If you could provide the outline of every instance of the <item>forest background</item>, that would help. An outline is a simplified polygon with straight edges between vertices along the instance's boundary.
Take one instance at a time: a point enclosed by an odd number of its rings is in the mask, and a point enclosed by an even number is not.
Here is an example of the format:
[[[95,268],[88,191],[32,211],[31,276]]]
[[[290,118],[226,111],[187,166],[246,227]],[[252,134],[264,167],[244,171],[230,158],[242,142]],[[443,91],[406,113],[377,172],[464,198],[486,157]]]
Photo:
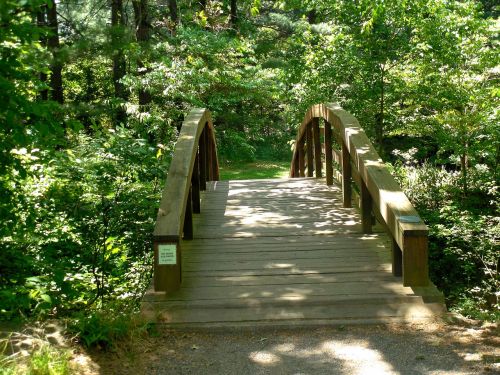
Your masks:
[[[152,276],[151,235],[161,192],[182,119],[191,107],[207,107],[213,112],[219,156],[225,166],[254,161],[290,161],[292,140],[307,108],[314,103],[337,102],[357,117],[383,158],[430,228],[430,269],[432,281],[445,293],[449,308],[472,318],[498,320],[500,307],[499,250],[499,109],[500,95],[499,10],[494,1],[450,0],[326,0],[322,1],[208,0],[204,1],[170,0],[1,0],[0,9],[0,320],[69,318],[71,328],[85,344],[106,343],[115,332],[108,327],[126,327],[127,316],[134,311]]]

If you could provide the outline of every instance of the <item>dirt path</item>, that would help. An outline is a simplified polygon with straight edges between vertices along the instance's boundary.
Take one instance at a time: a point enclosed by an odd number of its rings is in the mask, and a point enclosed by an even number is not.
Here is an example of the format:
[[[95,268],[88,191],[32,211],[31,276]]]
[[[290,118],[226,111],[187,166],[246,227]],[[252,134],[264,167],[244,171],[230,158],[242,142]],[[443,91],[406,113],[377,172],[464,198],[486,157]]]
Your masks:
[[[93,352],[79,359],[86,358],[86,374],[218,374],[395,374],[500,374],[500,342],[498,325],[446,325],[438,323],[425,325],[407,325],[300,328],[294,329],[252,329],[224,331],[194,331],[161,329],[152,337],[140,338],[114,353]]]

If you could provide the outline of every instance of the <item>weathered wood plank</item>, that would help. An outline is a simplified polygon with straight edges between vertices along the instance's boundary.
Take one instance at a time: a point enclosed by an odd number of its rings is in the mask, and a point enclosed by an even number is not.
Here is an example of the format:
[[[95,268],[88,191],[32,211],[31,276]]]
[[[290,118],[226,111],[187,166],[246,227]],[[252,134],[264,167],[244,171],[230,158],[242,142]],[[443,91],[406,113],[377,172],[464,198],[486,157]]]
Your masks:
[[[399,318],[404,317],[403,321],[410,321],[421,318],[432,318],[442,306],[423,305],[419,306],[414,303],[399,303],[385,304],[372,304],[352,306],[348,304],[341,304],[329,306],[315,306],[299,307],[295,309],[284,309],[280,306],[276,307],[272,306],[263,309],[258,306],[253,308],[232,310],[227,308],[211,309],[208,314],[200,309],[184,309],[172,311],[165,309],[160,312],[153,312],[161,322],[172,324],[188,324],[199,323],[205,325],[209,323],[226,322],[224,323],[247,322],[252,323],[270,321],[298,321],[302,322],[311,320],[321,321],[325,324],[340,322],[344,324],[354,323],[358,320],[373,322],[387,322],[386,318]]]
[[[217,253],[206,253],[192,252],[189,257],[184,254],[183,261],[184,264],[193,263],[198,263],[202,262],[206,265],[213,263],[223,262],[227,260],[230,253],[230,260],[236,262],[245,261],[272,261],[285,260],[297,262],[304,259],[322,259],[326,262],[332,261],[337,262],[347,257],[351,259],[372,261],[377,262],[380,256],[386,253],[386,249],[377,253],[376,251],[371,252],[361,251],[349,253],[348,251],[341,252],[330,249],[320,250],[317,249],[313,250],[308,249],[307,251],[295,250],[291,250],[287,252],[267,252],[263,253],[249,252],[243,252],[229,253],[225,252]]]
[[[183,287],[188,288],[195,288],[205,286],[249,285],[282,285],[280,284],[290,285],[299,283],[312,282],[344,283],[354,281],[360,281],[369,282],[374,284],[382,282],[394,281],[393,276],[387,273],[375,272],[366,272],[358,274],[354,273],[322,274],[288,275],[280,275],[272,276],[268,275],[234,276],[199,276],[195,277],[191,276],[183,276]]]
[[[383,264],[378,264],[347,266],[320,265],[313,268],[303,269],[298,268],[286,269],[277,268],[275,269],[253,269],[231,270],[206,269],[202,270],[183,270],[183,274],[188,277],[213,276],[221,276],[225,277],[246,275],[250,276],[263,275],[286,275],[295,274],[300,275],[313,274],[317,275],[327,273],[350,273],[359,274],[365,272],[385,272],[389,274],[391,273],[391,263],[385,263]]]

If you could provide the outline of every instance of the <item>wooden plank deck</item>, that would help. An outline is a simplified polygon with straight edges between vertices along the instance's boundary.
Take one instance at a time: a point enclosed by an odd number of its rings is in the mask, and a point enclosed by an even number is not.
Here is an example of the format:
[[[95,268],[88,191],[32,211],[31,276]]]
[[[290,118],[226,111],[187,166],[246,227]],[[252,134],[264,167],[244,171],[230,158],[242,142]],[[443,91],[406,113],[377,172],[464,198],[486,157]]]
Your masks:
[[[378,322],[392,320],[404,321],[432,318],[444,311],[442,296],[433,287],[415,288],[403,287],[400,279],[391,275],[390,240],[379,225],[374,227],[374,234],[366,235],[361,234],[360,214],[356,208],[343,208],[340,187],[326,185],[324,179],[296,178],[275,180],[221,181],[208,183],[206,192],[202,193],[201,214],[194,216],[194,240],[181,242],[182,256],[182,285],[179,291],[167,295],[149,290],[142,301],[142,313],[160,322],[176,325],[302,324],[319,323]]]

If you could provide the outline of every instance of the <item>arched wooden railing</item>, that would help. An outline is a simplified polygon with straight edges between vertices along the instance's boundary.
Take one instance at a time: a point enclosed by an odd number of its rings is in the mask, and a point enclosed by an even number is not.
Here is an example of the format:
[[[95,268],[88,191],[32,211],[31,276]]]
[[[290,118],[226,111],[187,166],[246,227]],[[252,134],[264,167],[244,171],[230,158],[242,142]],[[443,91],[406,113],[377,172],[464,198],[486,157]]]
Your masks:
[[[428,286],[428,229],[410,202],[384,164],[355,117],[336,104],[320,104],[312,106],[308,111],[298,131],[290,171],[290,177],[322,177],[322,151],[324,147],[326,183],[332,185],[335,172],[341,183],[344,207],[351,207],[353,182],[358,187],[363,233],[372,233],[372,213],[381,220],[392,239],[392,263],[393,275],[402,276],[404,286]],[[334,162],[339,165],[338,172],[333,170]],[[323,132],[320,127],[320,119],[324,120]],[[335,141],[339,150],[332,148]],[[320,142],[323,134],[324,143]]]
[[[184,121],[175,148],[161,200],[154,232],[154,290],[169,292],[179,289],[181,282],[181,260],[180,238],[193,239],[193,224],[192,217],[193,213],[200,213],[200,190],[206,190],[206,181],[219,181],[219,169],[214,131],[210,113],[207,109],[192,109]]]

